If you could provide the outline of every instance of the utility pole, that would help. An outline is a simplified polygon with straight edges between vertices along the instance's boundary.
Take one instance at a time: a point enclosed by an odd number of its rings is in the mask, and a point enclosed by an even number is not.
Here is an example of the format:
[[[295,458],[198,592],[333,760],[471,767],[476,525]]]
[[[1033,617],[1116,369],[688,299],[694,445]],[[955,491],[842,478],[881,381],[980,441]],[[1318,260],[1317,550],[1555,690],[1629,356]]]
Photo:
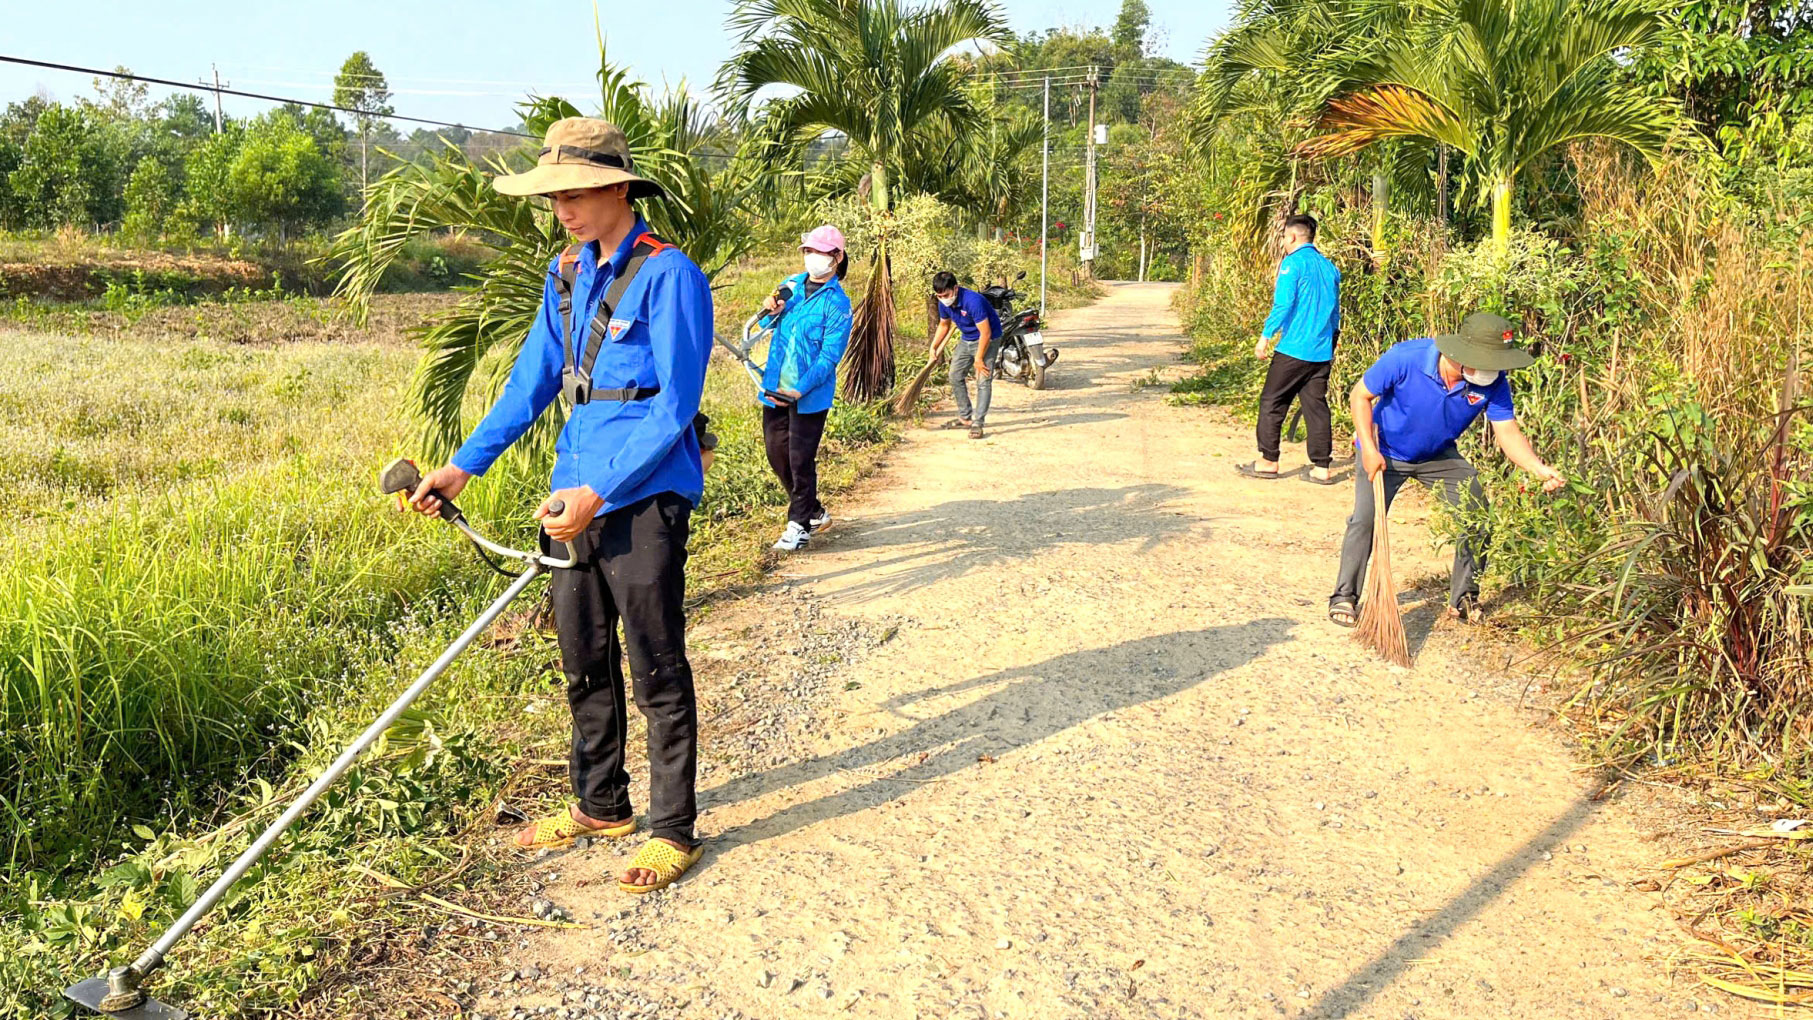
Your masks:
[[[1049,152],[1050,95],[1051,78],[1048,73],[1044,78],[1043,95],[1043,112],[1044,122],[1042,148],[1041,247],[1041,263],[1039,313],[1040,321],[1044,321],[1047,297],[1049,194],[1049,173],[1050,169]]]
[[[1096,125],[1095,121],[1097,88],[1099,84],[1099,72],[1093,65],[1089,70],[1087,82],[1089,90],[1089,119],[1086,170],[1084,218],[1084,228],[1079,255],[1086,278],[1094,279],[1093,264],[1096,257]]]
[[[220,77],[217,64],[211,64],[215,96],[215,111],[216,135],[224,133],[224,119],[221,100],[221,90],[223,86]],[[223,220],[219,228],[220,239],[225,240],[231,237],[231,224]]]
[[[216,104],[215,117],[217,134],[224,132],[224,120],[222,112],[221,97],[222,85],[217,64],[212,66]]]

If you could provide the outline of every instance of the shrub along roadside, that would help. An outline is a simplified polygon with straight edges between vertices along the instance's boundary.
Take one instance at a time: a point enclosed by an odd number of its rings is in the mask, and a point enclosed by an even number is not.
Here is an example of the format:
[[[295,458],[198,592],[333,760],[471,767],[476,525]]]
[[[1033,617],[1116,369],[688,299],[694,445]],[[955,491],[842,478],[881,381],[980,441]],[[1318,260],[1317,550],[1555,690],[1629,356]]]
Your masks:
[[[1590,667],[1568,698],[1589,751],[1610,762],[1661,761],[1806,775],[1810,765],[1805,721],[1813,708],[1804,603],[1791,589],[1810,580],[1805,543],[1813,523],[1808,470],[1813,434],[1800,420],[1813,285],[1804,241],[1805,202],[1789,191],[1762,203],[1729,194],[1708,166],[1677,156],[1647,176],[1603,148],[1578,145],[1570,155],[1582,195],[1578,227],[1566,241],[1534,233],[1515,236],[1509,260],[1495,261],[1487,247],[1457,246],[1429,228],[1393,224],[1390,257],[1381,271],[1359,259],[1365,209],[1340,209],[1325,222],[1323,250],[1342,263],[1344,327],[1330,390],[1340,431],[1349,431],[1344,395],[1369,362],[1392,341],[1446,331],[1475,307],[1512,314],[1541,352],[1537,364],[1514,377],[1520,419],[1539,451],[1571,477],[1570,490],[1552,501],[1530,490],[1478,433],[1462,443],[1488,480],[1494,582],[1524,597],[1519,618],[1542,645]],[[1209,270],[1183,305],[1204,371],[1178,388],[1179,400],[1228,403],[1250,416],[1264,368],[1249,353],[1269,299],[1271,267],[1230,240],[1204,254]]]

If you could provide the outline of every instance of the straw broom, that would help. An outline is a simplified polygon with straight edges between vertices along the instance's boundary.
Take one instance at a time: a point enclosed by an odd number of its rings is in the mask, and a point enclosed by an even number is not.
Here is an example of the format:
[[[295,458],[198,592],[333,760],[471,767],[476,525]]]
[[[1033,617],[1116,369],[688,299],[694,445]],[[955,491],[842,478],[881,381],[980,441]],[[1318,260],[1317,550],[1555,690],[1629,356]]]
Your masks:
[[[913,412],[930,375],[940,362],[941,348],[934,346],[929,352],[927,362],[902,390],[893,406],[894,415],[903,417]]]
[[[1386,660],[1399,666],[1410,667],[1412,662],[1397,600],[1397,592],[1391,570],[1384,478],[1381,471],[1372,481],[1374,495],[1375,517],[1371,554],[1354,639],[1375,651]]]

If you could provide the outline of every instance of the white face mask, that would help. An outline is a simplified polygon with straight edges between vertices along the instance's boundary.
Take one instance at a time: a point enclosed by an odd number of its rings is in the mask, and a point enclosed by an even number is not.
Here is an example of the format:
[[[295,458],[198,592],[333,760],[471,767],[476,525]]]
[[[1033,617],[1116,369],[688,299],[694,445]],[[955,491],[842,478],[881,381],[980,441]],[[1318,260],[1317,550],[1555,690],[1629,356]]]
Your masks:
[[[1501,373],[1497,370],[1482,370],[1470,369],[1463,369],[1463,377],[1471,384],[1482,387],[1488,386],[1497,381]]]
[[[804,254],[803,259],[804,267],[809,276],[816,279],[827,277],[834,271],[835,263],[833,256],[823,253],[812,251]]]
[[[948,297],[938,297],[939,302],[946,307],[953,307],[956,302],[957,296],[954,294]]]

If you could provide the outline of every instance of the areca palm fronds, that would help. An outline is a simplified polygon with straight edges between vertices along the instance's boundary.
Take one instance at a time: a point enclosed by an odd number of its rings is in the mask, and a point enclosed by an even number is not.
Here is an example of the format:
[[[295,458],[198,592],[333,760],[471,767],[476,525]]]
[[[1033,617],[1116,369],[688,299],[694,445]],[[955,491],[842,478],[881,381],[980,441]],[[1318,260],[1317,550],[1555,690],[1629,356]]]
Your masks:
[[[1647,157],[1657,156],[1679,117],[1670,102],[1620,76],[1617,55],[1646,45],[1661,28],[1661,9],[1654,0],[1433,0],[1427,22],[1360,66],[1339,95],[1329,100],[1320,123],[1321,133],[1302,147],[1308,155],[1343,156],[1389,139],[1412,138],[1448,145],[1464,155],[1483,178],[1481,195],[1491,201],[1494,243],[1501,253],[1508,247],[1511,202],[1517,177],[1548,150],[1578,138],[1601,137],[1623,142]]]
[[[502,196],[490,185],[493,176],[525,168],[535,158],[527,143],[521,151],[475,165],[453,146],[423,164],[401,164],[374,183],[362,220],[337,237],[328,257],[342,266],[337,288],[353,315],[362,317],[383,275],[411,242],[428,236],[460,231],[491,248],[491,254],[462,287],[459,303],[413,330],[424,350],[412,384],[412,403],[431,457],[446,457],[464,437],[468,399],[494,400],[540,308],[548,265],[570,240],[544,203]],[[711,276],[750,249],[754,236],[738,211],[759,169],[746,153],[719,155],[714,168],[698,157],[710,138],[709,123],[682,89],[657,99],[600,50],[598,115],[623,128],[640,174],[664,186],[667,198],[642,202],[639,209],[657,234],[684,250]],[[537,135],[559,118],[583,114],[564,98],[544,97],[523,102],[524,123]],[[533,457],[545,456],[563,419],[558,406],[519,445]]]
[[[740,50],[725,65],[718,84],[728,97],[748,106],[763,89],[786,85],[797,93],[765,103],[758,112],[775,136],[798,151],[831,133],[847,139],[848,159],[865,168],[870,204],[882,218],[881,238],[873,255],[877,273],[865,303],[878,307],[857,315],[846,359],[843,391],[847,399],[865,401],[882,396],[893,377],[893,321],[891,283],[888,272],[886,216],[908,174],[908,158],[981,124],[981,116],[964,87],[971,69],[950,57],[959,47],[980,42],[1005,43],[1010,35],[998,8],[988,0],[943,0],[912,7],[898,0],[740,0],[728,22],[740,36]]]
[[[1241,131],[1275,139],[1280,151],[1240,152],[1242,208],[1245,226],[1256,235],[1294,206],[1296,195],[1311,183],[1294,152],[1310,136],[1326,102],[1353,76],[1354,68],[1377,53],[1418,18],[1421,0],[1245,0],[1232,28],[1210,42],[1191,102],[1189,129],[1192,141],[1214,159],[1216,136],[1237,124]]]
[[[1042,121],[1025,112],[1013,113],[1004,111],[985,129],[965,136],[960,165],[942,197],[997,227],[1003,225],[1016,205],[1036,184],[1035,163],[1027,154],[1039,152],[1044,129]]]

